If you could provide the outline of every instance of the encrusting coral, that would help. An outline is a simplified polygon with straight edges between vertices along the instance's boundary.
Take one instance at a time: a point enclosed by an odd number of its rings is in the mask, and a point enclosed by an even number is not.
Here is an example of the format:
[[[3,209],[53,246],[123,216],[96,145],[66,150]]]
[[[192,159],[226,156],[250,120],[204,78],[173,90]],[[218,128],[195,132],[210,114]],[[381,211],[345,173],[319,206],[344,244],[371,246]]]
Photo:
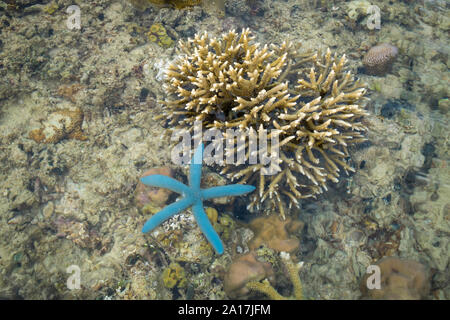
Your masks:
[[[172,46],[174,42],[174,40],[167,35],[167,31],[161,23],[156,23],[151,26],[149,31],[147,34],[148,39],[152,42],[154,42],[158,44],[158,45],[162,47],[167,48]]]
[[[164,271],[162,275],[162,279],[163,285],[167,288],[171,289],[175,287],[182,288],[186,286],[188,282],[185,270],[177,263],[171,263]]]
[[[293,252],[299,248],[300,242],[297,238],[291,237],[292,234],[296,234],[303,229],[304,223],[299,220],[295,220],[288,216],[284,221],[276,214],[271,214],[271,215],[259,217],[252,220],[249,224],[249,228],[253,231],[255,235],[249,243],[249,248],[252,250],[259,248],[262,244],[274,250],[280,252]]]
[[[262,163],[249,164],[249,156],[254,156],[249,147],[249,138],[245,143],[245,162],[235,165],[227,164],[221,173],[227,173],[227,177],[240,183],[257,185],[258,190],[251,197],[249,210],[260,209],[261,202],[268,211],[276,208],[284,219],[286,210],[284,198],[290,205],[299,206],[298,199],[313,197],[327,189],[327,181],[337,182],[341,171],[355,171],[347,162],[349,146],[366,140],[363,134],[366,129],[361,120],[366,113],[362,107],[363,97],[366,91],[362,84],[347,70],[345,55],[340,58],[329,50],[324,53],[300,54],[287,42],[269,47],[252,42],[253,38],[248,29],[239,34],[233,31],[223,35],[222,39],[210,38],[207,33],[195,35],[194,39],[178,42],[182,53],[167,69],[165,87],[171,98],[163,103],[167,106],[163,115],[172,129],[185,129],[192,133],[195,121],[200,121],[204,128],[214,128],[223,131],[223,138],[237,141],[236,137],[228,136],[225,129],[237,129],[247,137],[267,129],[267,151],[271,146],[272,137],[278,135],[279,157],[273,160],[268,168]],[[237,147],[225,148],[226,154],[235,154]],[[277,174],[267,175],[267,170],[271,170]]]
[[[49,115],[48,119],[43,122],[43,126],[41,128],[33,130],[29,133],[29,138],[39,143],[56,143],[66,138],[71,139],[75,139],[83,141],[87,140],[87,139],[82,130],[82,125],[84,117],[84,114],[80,108],[73,109],[61,109],[54,112]]]

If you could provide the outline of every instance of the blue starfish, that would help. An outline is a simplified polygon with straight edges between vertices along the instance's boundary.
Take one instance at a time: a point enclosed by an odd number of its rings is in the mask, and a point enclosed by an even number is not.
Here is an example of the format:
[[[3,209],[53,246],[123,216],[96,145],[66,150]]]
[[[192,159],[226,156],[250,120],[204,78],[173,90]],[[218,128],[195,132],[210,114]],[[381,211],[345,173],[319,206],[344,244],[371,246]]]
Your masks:
[[[201,230],[218,254],[222,254],[224,250],[223,243],[211,224],[203,207],[203,200],[219,197],[232,196],[236,196],[248,193],[255,190],[255,186],[236,184],[214,187],[207,189],[200,189],[202,163],[202,159],[204,147],[202,142],[197,149],[191,162],[190,169],[189,186],[186,185],[174,179],[164,175],[151,175],[141,178],[141,182],[149,186],[160,187],[168,189],[183,195],[183,198],[169,205],[157,213],[148,220],[143,227],[142,232],[144,233],[149,232],[174,215],[191,206],[197,223]]]

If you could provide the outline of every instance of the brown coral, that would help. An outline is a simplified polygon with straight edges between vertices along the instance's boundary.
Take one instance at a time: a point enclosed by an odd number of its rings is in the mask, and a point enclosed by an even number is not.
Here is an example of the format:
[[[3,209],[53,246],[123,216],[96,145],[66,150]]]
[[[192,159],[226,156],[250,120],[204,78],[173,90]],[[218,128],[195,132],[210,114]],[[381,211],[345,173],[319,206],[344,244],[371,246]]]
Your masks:
[[[232,299],[245,298],[249,295],[250,289],[246,287],[247,283],[254,281],[259,281],[267,278],[274,282],[274,272],[270,263],[258,261],[255,252],[249,252],[249,253],[239,256],[232,262],[224,278],[224,289],[228,297]]]
[[[292,283],[293,287],[293,295],[289,297],[285,297],[278,293],[266,278],[263,282],[255,281],[251,281],[247,283],[246,288],[263,293],[267,296],[272,300],[304,300],[303,289],[299,274],[299,270],[303,263],[298,264],[294,264],[290,256],[284,252],[285,253],[280,253],[281,259],[286,269],[288,277]]]
[[[363,65],[364,63],[366,73],[370,75],[375,75],[382,76],[389,72],[398,54],[398,48],[390,44],[386,43],[381,43],[371,48],[367,53],[363,59]]]
[[[295,220],[288,216],[285,220],[280,219],[279,215],[273,214],[272,215],[255,218],[249,224],[249,228],[254,232],[255,236],[249,243],[249,248],[253,250],[258,248],[262,245],[265,245],[270,248],[279,252],[293,252],[299,248],[300,243],[298,239],[290,236],[298,233],[303,229],[304,223],[299,220]]]
[[[87,140],[87,139],[82,130],[82,126],[84,115],[80,108],[73,109],[61,109],[51,113],[47,119],[43,123],[43,127],[33,130],[29,134],[29,138],[39,143],[56,143],[64,139],[75,139],[83,141]]]
[[[299,54],[289,43],[268,47],[253,43],[249,30],[243,30],[240,35],[232,31],[220,38],[209,38],[208,34],[198,35],[186,42],[180,41],[179,45],[183,54],[168,67],[166,87],[171,99],[164,102],[167,106],[162,117],[166,118],[171,128],[193,131],[194,121],[200,121],[204,128],[237,129],[247,137],[261,129],[267,130],[267,151],[271,147],[272,135],[279,135],[280,158],[273,160],[268,168],[261,163],[249,164],[250,154],[249,141],[245,141],[244,164],[234,165],[227,164],[221,173],[226,173],[229,178],[243,184],[252,184],[258,186],[258,190],[251,195],[250,210],[263,208],[270,211],[276,208],[281,216],[285,216],[285,199],[290,207],[299,205],[298,199],[313,197],[327,189],[327,181],[337,182],[341,171],[348,172],[354,169],[346,162],[349,156],[348,147],[365,140],[363,133],[366,129],[360,119],[366,114],[361,106],[365,90],[346,68],[347,58],[333,55],[329,49],[325,54]],[[228,155],[236,153],[237,147],[227,147],[225,151]],[[236,143],[237,139],[224,133],[224,137]],[[266,174],[268,169],[278,173],[271,175]],[[292,79],[297,79],[297,87],[291,84]]]
[[[420,263],[410,260],[406,260],[395,257],[386,257],[377,262],[380,269],[381,281],[381,289],[367,289],[367,280],[370,275],[363,276],[360,287],[364,297],[372,299],[403,300],[415,300],[425,298],[429,292],[430,288],[430,282],[428,273],[425,267]]]

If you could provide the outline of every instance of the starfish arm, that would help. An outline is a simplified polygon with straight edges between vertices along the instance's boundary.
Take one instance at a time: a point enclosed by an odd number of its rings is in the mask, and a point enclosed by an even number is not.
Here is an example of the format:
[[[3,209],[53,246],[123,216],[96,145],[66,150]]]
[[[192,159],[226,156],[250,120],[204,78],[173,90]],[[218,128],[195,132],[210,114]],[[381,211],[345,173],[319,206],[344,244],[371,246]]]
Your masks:
[[[166,207],[151,217],[143,226],[142,231],[144,233],[151,231],[163,222],[168,219],[172,216],[187,208],[192,205],[193,201],[191,197],[186,197],[171,204]]]
[[[190,186],[192,189],[199,190],[200,188],[201,177],[202,165],[202,159],[204,147],[203,143],[201,143],[197,148],[192,159],[192,161],[190,167]]]
[[[202,232],[218,254],[222,254],[224,251],[224,247],[222,242],[219,236],[211,224],[206,213],[203,208],[203,205],[201,201],[197,201],[193,206],[193,213],[197,223]]]
[[[250,185],[232,184],[233,185],[219,186],[201,190],[202,198],[203,199],[208,199],[220,197],[231,196],[236,196],[245,194],[251,192],[255,190],[255,187]]]
[[[178,181],[168,176],[155,174],[156,175],[151,175],[141,178],[141,182],[144,184],[149,186],[165,188],[171,190],[180,194],[189,194],[189,187]]]

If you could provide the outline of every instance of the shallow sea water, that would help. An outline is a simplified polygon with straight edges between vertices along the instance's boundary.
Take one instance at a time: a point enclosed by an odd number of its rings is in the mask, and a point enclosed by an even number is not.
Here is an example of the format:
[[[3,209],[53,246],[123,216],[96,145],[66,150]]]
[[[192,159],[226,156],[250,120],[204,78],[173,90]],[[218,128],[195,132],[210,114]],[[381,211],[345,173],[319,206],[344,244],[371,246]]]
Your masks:
[[[449,122],[450,13],[449,2],[438,0],[401,1],[239,0],[212,1],[184,8],[152,4],[146,1],[102,0],[93,2],[0,0],[0,299],[214,299],[261,299],[276,298],[249,287],[270,284],[281,296],[299,298],[298,281],[302,284],[303,299],[449,299],[450,215]],[[262,50],[266,43],[274,56],[283,54],[269,45],[282,46],[283,41],[292,43],[299,53],[328,51],[347,56],[346,69],[366,88],[364,98],[355,102],[366,112],[361,121],[367,141],[350,146],[342,161],[356,170],[347,174],[341,165],[337,182],[328,181],[316,197],[293,200],[284,192],[279,200],[267,201],[249,212],[250,195],[204,202],[208,215],[226,250],[218,255],[199,229],[189,208],[144,235],[140,230],[148,218],[178,198],[175,194],[139,185],[139,178],[149,174],[167,174],[184,183],[188,183],[189,167],[172,161],[175,142],[170,139],[171,130],[178,124],[167,120],[174,110],[165,101],[174,101],[168,69],[179,67],[184,56],[201,54],[194,50],[183,50],[181,43],[206,32],[210,38],[221,38],[235,29],[238,35],[247,28]],[[385,71],[373,76],[364,59],[370,49],[384,42],[396,48],[397,54]],[[202,164],[202,188],[234,183],[217,165]],[[247,114],[230,111],[230,103],[208,112],[206,121],[224,123]],[[295,84],[299,77],[309,78],[309,66],[306,62],[301,74],[287,74],[288,93],[292,98],[296,93]],[[273,190],[289,190],[288,179],[283,177]],[[242,96],[249,100],[261,97],[254,88]],[[311,101],[304,91],[294,109]],[[260,188],[256,176],[245,182]],[[277,84],[275,77],[264,88],[268,91]],[[313,151],[320,163],[326,162],[323,154]],[[195,83],[183,86],[187,91],[197,88]],[[236,60],[239,64],[246,59],[243,51]],[[304,174],[298,181],[313,184]],[[306,146],[306,138],[293,141]],[[263,190],[272,188],[266,179]],[[374,289],[379,278],[381,289]],[[171,1],[179,5],[190,1]]]

